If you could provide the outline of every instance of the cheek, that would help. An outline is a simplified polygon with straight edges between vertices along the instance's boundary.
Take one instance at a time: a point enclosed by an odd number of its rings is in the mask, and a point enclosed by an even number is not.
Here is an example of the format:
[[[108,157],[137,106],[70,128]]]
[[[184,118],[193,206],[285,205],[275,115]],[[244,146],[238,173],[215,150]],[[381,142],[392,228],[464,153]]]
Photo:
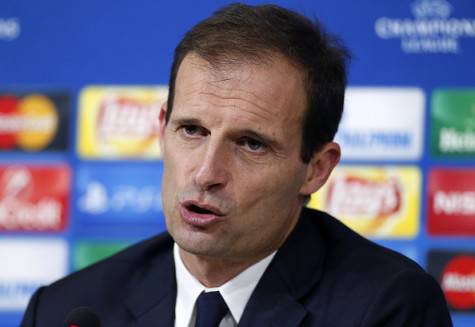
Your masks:
[[[177,189],[179,184],[179,178],[180,174],[179,161],[175,157],[173,153],[169,153],[165,151],[163,158],[163,165],[162,188],[162,199],[164,210],[172,210],[174,203],[174,198],[176,198]]]
[[[271,167],[267,169],[263,169],[247,178],[241,178],[236,194],[239,194],[238,202],[243,203],[251,207],[265,208],[272,211],[276,210],[280,210],[287,207],[299,198],[299,192],[300,188],[303,183],[305,174],[302,169],[294,167],[289,167],[289,165],[283,165],[278,167]]]
[[[166,187],[174,187],[178,183],[180,178],[184,175],[184,167],[188,161],[180,155],[179,151],[173,150],[174,146],[173,145],[166,147],[163,156],[163,173],[164,183],[171,184]],[[167,150],[168,147],[171,150]]]

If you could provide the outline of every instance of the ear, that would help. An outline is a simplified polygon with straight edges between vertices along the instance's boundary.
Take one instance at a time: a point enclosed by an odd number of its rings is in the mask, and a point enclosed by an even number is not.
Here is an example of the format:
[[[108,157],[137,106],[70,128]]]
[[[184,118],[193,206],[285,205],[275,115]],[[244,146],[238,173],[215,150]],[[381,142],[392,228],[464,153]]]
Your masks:
[[[159,141],[160,151],[163,155],[164,151],[164,140],[166,125],[166,117],[167,105],[167,101],[165,101],[162,105],[160,109],[159,118]]]
[[[334,142],[329,142],[318,152],[314,154],[307,166],[306,179],[300,190],[300,195],[308,196],[320,189],[325,183],[329,177],[332,171],[339,161],[341,154],[340,146]]]

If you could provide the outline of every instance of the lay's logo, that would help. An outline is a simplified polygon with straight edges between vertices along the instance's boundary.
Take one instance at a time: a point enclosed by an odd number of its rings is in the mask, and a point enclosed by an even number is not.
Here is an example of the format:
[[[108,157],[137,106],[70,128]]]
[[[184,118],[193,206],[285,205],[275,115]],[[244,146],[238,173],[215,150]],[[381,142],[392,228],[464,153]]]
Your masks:
[[[421,177],[417,167],[388,167],[340,166],[333,173],[329,181],[322,189],[312,196],[309,206],[315,208],[327,211],[344,222],[348,226],[358,232],[367,236],[385,238],[403,238],[413,237],[417,234],[419,226],[419,200]]]
[[[112,97],[107,99],[101,104],[98,116],[97,127],[99,139],[103,142],[107,142],[115,140],[128,139],[154,139],[158,137],[158,121],[157,113],[160,109],[159,103],[154,102],[142,101],[138,99],[123,97]]]
[[[394,178],[387,180],[370,180],[356,176],[341,175],[334,179],[329,185],[328,193],[326,201],[326,207],[337,216],[342,215],[353,217],[363,216],[369,219],[378,219],[385,218],[397,213],[401,207],[401,201],[402,191],[398,181]]]
[[[84,89],[81,93],[78,146],[79,152],[83,157],[92,158],[158,158],[160,154],[158,143],[159,129],[158,117],[161,106],[166,100],[167,94],[167,88],[137,87],[133,88],[119,87],[92,87]]]
[[[65,125],[64,121],[69,113],[69,97],[62,95],[48,95],[36,93],[22,95],[24,96],[10,94],[0,95],[0,150],[5,150],[10,151],[15,150],[38,151],[46,149],[51,150],[64,150],[66,146],[67,133],[61,125]]]

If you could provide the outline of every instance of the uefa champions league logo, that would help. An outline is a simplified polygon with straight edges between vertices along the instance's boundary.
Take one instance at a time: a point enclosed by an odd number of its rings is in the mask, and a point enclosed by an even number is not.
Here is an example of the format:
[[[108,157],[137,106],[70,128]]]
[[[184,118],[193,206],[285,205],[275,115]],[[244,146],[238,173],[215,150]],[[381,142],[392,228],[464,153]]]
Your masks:
[[[375,21],[374,28],[376,35],[382,40],[399,39],[402,52],[415,54],[422,53],[426,54],[435,53],[455,54],[461,51],[460,38],[475,38],[475,21],[474,17],[466,18],[453,17],[454,7],[448,0],[415,0],[410,7],[413,17],[380,17]]]

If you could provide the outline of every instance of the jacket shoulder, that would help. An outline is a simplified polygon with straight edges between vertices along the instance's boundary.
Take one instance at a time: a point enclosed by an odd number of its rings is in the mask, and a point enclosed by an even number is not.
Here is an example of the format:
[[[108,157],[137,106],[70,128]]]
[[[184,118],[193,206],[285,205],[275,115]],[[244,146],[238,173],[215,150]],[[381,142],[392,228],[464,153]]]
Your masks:
[[[69,275],[45,287],[40,288],[31,299],[24,317],[22,326],[57,326],[62,325],[62,321],[74,308],[86,306],[91,307],[103,318],[107,318],[108,313],[113,312],[117,319],[124,321],[131,319],[129,311],[126,307],[127,299],[134,293],[133,289],[138,285],[145,275],[152,278],[160,274],[164,276],[174,276],[173,251],[173,241],[168,233],[164,233],[131,246],[110,257]],[[165,278],[155,277],[159,279],[153,284],[163,288],[167,287]]]
[[[334,217],[324,212],[306,209],[302,218],[308,219],[323,240],[325,251],[323,274],[318,286],[309,296],[309,310],[323,314],[322,319],[330,322],[337,317],[341,324],[347,325],[372,326],[452,326],[443,294],[437,282],[415,262],[399,253],[381,246],[363,237],[350,229]],[[345,305],[346,314],[341,316],[341,305]],[[324,314],[320,309],[325,307]]]
[[[315,228],[320,234],[326,248],[326,264],[332,269],[344,268],[346,272],[350,271],[373,275],[374,274],[385,277],[389,274],[407,270],[424,271],[416,262],[397,252],[377,244],[367,239],[350,229],[337,219],[326,213],[321,211],[305,209],[304,218],[308,219]]]

